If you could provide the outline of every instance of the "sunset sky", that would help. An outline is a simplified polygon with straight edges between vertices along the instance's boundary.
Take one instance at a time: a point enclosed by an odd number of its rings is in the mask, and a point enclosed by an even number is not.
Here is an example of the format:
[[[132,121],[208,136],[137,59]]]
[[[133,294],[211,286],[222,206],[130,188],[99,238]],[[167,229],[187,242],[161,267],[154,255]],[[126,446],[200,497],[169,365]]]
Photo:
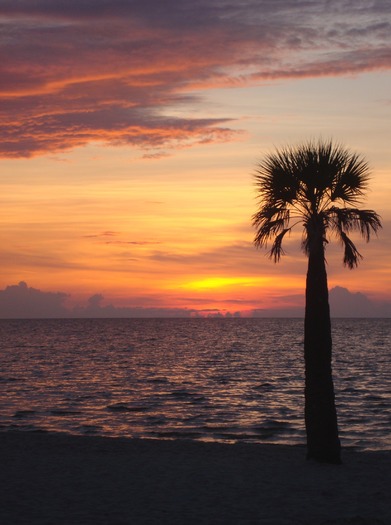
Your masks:
[[[341,247],[335,243],[327,247],[329,287],[345,290],[346,299],[368,301],[383,313],[391,310],[391,0],[101,0],[1,0],[0,7],[1,40],[0,125],[1,238],[0,316],[26,302],[54,315],[63,308],[79,312],[164,314],[168,308],[179,314],[288,312],[302,306],[307,260],[300,250],[300,229],[286,243],[287,254],[277,266],[253,246],[251,219],[256,207],[253,177],[257,162],[276,147],[320,137],[332,139],[363,155],[371,165],[372,179],[364,207],[376,210],[382,217],[383,231],[368,244],[357,241],[365,260],[353,272],[343,267]]]

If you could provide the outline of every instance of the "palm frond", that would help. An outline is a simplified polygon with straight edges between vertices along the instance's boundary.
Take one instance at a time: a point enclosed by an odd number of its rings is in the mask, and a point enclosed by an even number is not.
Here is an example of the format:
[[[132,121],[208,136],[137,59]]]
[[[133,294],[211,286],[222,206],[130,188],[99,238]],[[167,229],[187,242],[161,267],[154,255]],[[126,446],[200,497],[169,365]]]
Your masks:
[[[346,152],[344,162],[342,165],[335,178],[330,196],[330,200],[333,202],[340,200],[352,204],[359,203],[367,188],[370,174],[369,167],[366,161],[357,155]]]
[[[279,234],[284,228],[285,221],[282,219],[278,219],[280,220],[268,221],[264,222],[258,226],[254,240],[255,246],[259,248],[262,247],[267,246],[268,241],[276,235],[278,236]]]
[[[334,206],[325,211],[330,228],[338,233],[342,231],[348,232],[358,231],[365,240],[369,243],[371,232],[375,234],[382,228],[380,216],[372,210],[362,210],[355,208],[339,208]]]
[[[274,261],[274,262],[278,262],[280,260],[281,256],[285,254],[285,253],[282,247],[282,243],[283,239],[286,234],[286,233],[290,231],[290,228],[286,228],[288,229],[285,229],[275,237],[272,247],[269,253],[269,257],[275,260]]]
[[[295,176],[294,166],[291,157],[283,150],[267,156],[258,166],[255,176],[255,183],[259,197],[261,200],[277,206],[284,206],[288,203],[292,203],[296,198],[299,187],[299,182]]]
[[[349,237],[347,236],[345,232],[341,231],[340,233],[340,237],[344,247],[344,256],[343,261],[344,265],[349,267],[351,269],[358,266],[359,260],[363,258],[361,254],[358,251],[356,247]]]
[[[256,229],[256,234],[254,240],[255,247],[261,247],[266,246],[268,241],[273,237],[278,234],[289,224],[290,218],[290,211],[285,208],[280,208],[273,206],[263,206],[253,217],[253,225]]]

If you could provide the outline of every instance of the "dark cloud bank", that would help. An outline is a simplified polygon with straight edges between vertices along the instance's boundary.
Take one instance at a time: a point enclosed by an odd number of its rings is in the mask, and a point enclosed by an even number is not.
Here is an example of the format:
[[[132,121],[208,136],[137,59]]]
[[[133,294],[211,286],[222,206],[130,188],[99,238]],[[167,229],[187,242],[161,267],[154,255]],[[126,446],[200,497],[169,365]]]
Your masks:
[[[171,308],[118,307],[111,304],[103,305],[104,298],[101,294],[92,295],[86,305],[73,308],[67,308],[64,303],[69,296],[61,292],[47,292],[29,287],[25,282],[21,282],[17,285],[7,286],[4,290],[0,290],[0,318],[6,319],[19,318],[118,318],[191,317],[199,315],[217,317],[222,317],[221,313],[216,310],[206,310]],[[345,288],[338,286],[330,290],[330,300],[332,317],[366,318],[370,317],[375,318],[379,317],[386,318],[391,317],[391,303],[376,303],[372,301],[362,293],[352,293]],[[255,309],[251,312],[253,317],[303,317],[304,311],[302,307],[282,309]],[[239,313],[225,315],[227,317],[239,317]]]

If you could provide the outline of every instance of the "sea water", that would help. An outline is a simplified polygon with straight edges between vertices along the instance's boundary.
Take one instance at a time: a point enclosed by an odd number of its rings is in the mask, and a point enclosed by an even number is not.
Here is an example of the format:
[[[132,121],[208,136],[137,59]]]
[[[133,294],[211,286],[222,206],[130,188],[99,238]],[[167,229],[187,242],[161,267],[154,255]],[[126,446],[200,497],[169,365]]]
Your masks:
[[[207,441],[305,444],[303,382],[303,319],[248,319],[232,318],[228,319],[78,319],[56,320],[0,320],[0,431],[13,429],[51,431],[79,434],[166,439],[181,438]],[[333,324],[333,367],[340,435],[343,446],[354,446],[361,449],[391,449],[391,375],[390,362],[391,340],[391,319],[334,319]]]

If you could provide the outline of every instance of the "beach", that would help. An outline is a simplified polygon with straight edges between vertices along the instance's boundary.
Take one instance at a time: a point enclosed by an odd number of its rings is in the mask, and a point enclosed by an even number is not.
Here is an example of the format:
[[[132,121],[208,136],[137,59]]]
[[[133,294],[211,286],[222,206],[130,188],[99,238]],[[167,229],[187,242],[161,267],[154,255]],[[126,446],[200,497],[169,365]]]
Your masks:
[[[333,524],[374,525],[391,523],[391,504],[389,496],[391,485],[391,451],[362,452],[346,449],[343,454],[343,464],[339,466],[320,464],[305,460],[305,448],[298,446],[205,443],[182,440],[146,440],[66,435],[57,432],[0,432],[1,448],[0,524],[4,525],[95,524],[119,525],[158,524],[196,524],[329,525]]]

